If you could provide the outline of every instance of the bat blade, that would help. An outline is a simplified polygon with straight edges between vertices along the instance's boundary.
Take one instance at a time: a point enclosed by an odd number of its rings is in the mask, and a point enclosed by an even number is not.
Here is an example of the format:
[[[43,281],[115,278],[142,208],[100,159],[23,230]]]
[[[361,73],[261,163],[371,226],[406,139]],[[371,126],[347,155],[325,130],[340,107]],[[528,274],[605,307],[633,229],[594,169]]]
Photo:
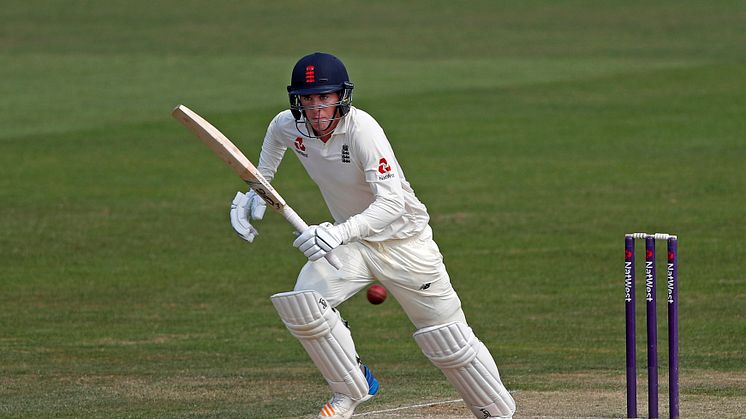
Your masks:
[[[229,139],[210,123],[184,105],[178,105],[172,112],[173,116],[189,129],[213,151],[217,155],[225,162],[243,179],[248,181],[256,175],[252,172],[256,170],[253,165],[245,156]]]
[[[191,131],[219,157],[227,164],[253,189],[271,206],[277,210],[281,210],[286,204],[284,200],[274,189],[258,170],[234,144],[214,126],[199,115],[184,105],[178,105],[172,112],[172,116],[178,120]]]
[[[172,116],[178,120],[191,131],[219,157],[227,164],[270,206],[283,215],[288,222],[300,233],[308,229],[308,224],[291,208],[251,162],[246,157],[230,140],[215,127],[199,115],[184,105],[178,105],[172,112]],[[329,253],[324,256],[330,264],[338,270],[342,268],[342,263],[335,255]]]

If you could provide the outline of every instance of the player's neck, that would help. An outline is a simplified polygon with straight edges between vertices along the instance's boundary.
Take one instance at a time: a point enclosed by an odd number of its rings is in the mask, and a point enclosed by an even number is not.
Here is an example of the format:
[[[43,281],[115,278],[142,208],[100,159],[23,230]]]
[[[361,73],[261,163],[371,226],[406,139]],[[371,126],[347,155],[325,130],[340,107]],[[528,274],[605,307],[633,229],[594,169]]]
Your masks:
[[[324,134],[323,135],[319,133],[319,131],[314,128],[313,129],[314,133],[318,139],[319,138],[323,143],[327,143],[330,140],[334,130],[335,130],[339,122],[339,120],[335,120],[330,124],[331,125],[324,130],[323,129]]]

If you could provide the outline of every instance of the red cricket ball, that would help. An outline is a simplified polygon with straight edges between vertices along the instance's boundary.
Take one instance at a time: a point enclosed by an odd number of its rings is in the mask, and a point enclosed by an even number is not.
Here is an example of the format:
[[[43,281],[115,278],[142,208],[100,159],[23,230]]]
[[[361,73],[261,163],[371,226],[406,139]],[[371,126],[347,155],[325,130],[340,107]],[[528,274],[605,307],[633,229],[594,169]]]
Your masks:
[[[384,302],[387,297],[387,293],[386,289],[382,286],[377,284],[374,284],[369,287],[367,291],[367,298],[369,302],[376,305]]]

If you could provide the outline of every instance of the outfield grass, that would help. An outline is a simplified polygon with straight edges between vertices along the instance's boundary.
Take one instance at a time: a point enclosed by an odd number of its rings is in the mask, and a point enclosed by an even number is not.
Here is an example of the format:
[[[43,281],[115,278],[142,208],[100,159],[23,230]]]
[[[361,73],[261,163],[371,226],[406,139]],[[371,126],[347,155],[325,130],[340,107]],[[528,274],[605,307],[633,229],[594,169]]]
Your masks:
[[[282,326],[267,297],[291,288],[304,259],[291,246],[290,228],[272,213],[260,224],[261,238],[250,247],[233,236],[226,210],[241,181],[168,114],[181,102],[210,119],[255,159],[268,121],[288,104],[284,91],[292,64],[303,54],[317,50],[335,53],[346,62],[355,85],[355,104],[373,114],[384,127],[417,194],[430,210],[433,229],[472,326],[493,351],[507,384],[521,404],[523,394],[565,393],[585,415],[623,416],[624,347],[622,235],[632,231],[665,231],[680,234],[682,401],[712,406],[713,417],[737,417],[727,406],[746,403],[746,341],[744,252],[746,193],[746,77],[746,5],[742,2],[488,2],[226,2],[12,2],[4,3],[0,43],[0,273],[0,416],[14,417],[85,416],[190,416],[293,417],[313,413],[327,396],[326,387],[300,347]],[[410,337],[413,328],[393,300],[375,308],[358,295],[340,308],[352,326],[360,352],[382,381],[382,394],[363,411],[456,397],[438,370],[430,366]],[[275,184],[291,204],[311,223],[330,219],[316,189],[293,157],[287,156]],[[620,396],[599,404],[589,388]],[[544,415],[570,415],[553,407],[529,406]],[[661,327],[659,347],[665,351],[665,329]],[[644,366],[642,329],[639,366]]]

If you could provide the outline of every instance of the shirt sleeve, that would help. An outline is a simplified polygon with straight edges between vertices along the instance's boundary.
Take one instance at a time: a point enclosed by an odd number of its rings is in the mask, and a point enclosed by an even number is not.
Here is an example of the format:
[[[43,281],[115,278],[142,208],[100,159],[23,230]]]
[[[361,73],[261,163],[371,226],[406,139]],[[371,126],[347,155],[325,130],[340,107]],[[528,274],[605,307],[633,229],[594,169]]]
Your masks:
[[[271,183],[287,148],[282,142],[279,133],[278,124],[277,120],[279,116],[278,114],[269,124],[263,143],[259,159],[259,163],[257,168],[262,175]]]
[[[389,142],[380,126],[375,124],[368,132],[360,136],[360,140],[352,143],[356,146],[351,148],[351,152],[355,154],[355,160],[361,163],[365,178],[374,196],[374,201],[361,213],[353,216],[340,225],[344,243],[355,241],[380,233],[403,215],[405,208],[405,201],[401,181],[401,171]]]

